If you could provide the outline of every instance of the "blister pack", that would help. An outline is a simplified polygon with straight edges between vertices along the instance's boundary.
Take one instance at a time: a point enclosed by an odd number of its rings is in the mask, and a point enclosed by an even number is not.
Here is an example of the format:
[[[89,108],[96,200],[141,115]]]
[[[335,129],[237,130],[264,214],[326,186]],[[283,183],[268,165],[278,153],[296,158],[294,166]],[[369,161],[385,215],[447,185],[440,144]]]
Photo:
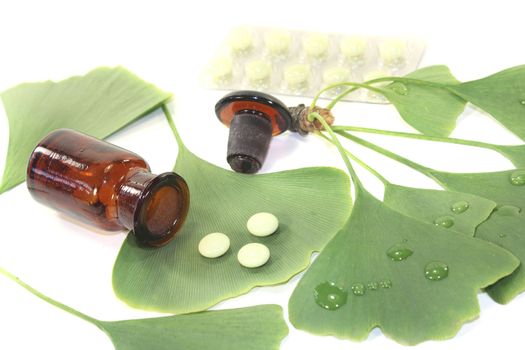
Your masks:
[[[425,45],[422,40],[414,38],[363,36],[310,32],[262,27],[240,27],[231,31],[205,70],[203,76],[203,83],[210,88],[232,90],[249,89],[288,95],[312,97],[326,85],[347,81],[360,82],[384,76],[397,76],[406,74],[416,69],[424,53]],[[372,102],[384,102],[379,95],[365,91],[359,90],[347,95],[345,100]],[[327,92],[323,97],[332,97],[346,88],[336,88]]]

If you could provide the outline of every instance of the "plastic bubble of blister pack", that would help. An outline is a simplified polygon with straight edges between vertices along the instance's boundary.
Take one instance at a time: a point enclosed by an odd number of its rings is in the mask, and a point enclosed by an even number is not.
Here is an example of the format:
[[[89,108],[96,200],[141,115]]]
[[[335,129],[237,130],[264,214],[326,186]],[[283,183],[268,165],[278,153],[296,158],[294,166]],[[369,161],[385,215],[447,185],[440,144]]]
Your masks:
[[[424,53],[425,45],[423,40],[415,38],[387,37],[324,33],[262,27],[239,27],[232,30],[224,40],[204,71],[202,81],[209,88],[229,90],[237,90],[248,89],[288,95],[311,97],[323,88],[331,84],[349,81],[360,82],[386,76],[402,76],[416,69]],[[382,97],[372,92],[361,89],[346,96],[344,100],[371,102],[385,102]],[[347,87],[339,87],[326,92],[323,97],[331,98],[345,90]]]

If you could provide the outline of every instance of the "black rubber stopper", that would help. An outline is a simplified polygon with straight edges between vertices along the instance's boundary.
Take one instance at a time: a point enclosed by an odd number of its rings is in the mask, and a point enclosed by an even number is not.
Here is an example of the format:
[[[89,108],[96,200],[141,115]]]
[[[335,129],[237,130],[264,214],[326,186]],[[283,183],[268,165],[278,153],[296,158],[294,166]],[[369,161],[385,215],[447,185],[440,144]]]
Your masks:
[[[255,111],[241,111],[236,114],[232,120],[230,126],[227,155],[227,160],[233,170],[241,173],[252,174],[259,171],[267,155],[272,135],[272,123],[268,116],[262,113]]]

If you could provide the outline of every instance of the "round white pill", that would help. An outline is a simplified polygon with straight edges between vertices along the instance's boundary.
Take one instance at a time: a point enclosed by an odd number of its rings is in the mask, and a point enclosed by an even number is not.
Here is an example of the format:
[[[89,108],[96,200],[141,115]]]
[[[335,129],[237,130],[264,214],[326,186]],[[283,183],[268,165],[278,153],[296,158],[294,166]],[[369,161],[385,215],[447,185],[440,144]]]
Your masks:
[[[311,72],[310,66],[306,64],[295,64],[290,66],[285,70],[284,74],[284,78],[287,84],[289,89],[296,90],[307,89],[310,78]]]
[[[274,233],[277,229],[279,224],[278,220],[276,216],[270,213],[265,212],[261,212],[251,216],[247,222],[247,228],[250,233],[255,236],[261,237],[265,237],[270,235]]]
[[[230,246],[230,240],[224,233],[214,232],[216,233],[211,233],[202,238],[198,246],[199,253],[203,256],[209,258],[216,258],[221,256],[226,253]]]
[[[217,84],[221,84],[231,80],[233,72],[233,63],[230,57],[218,57],[213,62],[210,70],[213,81]]]
[[[240,264],[245,267],[250,268],[256,268],[266,264],[270,257],[270,252],[268,248],[264,245],[259,243],[250,243],[243,246],[239,251],[237,257]]]
[[[391,64],[399,64],[406,60],[407,43],[403,40],[399,39],[390,39],[383,42],[379,45],[379,52],[382,59],[384,63]]]
[[[252,48],[253,44],[253,31],[249,28],[244,27],[240,27],[231,31],[231,32],[228,38],[228,42],[231,49],[234,53],[244,53],[248,51]]]
[[[259,60],[254,60],[246,64],[245,69],[245,73],[247,77],[252,84],[260,84],[268,81],[271,75],[272,71],[272,67],[270,63],[261,59],[257,59]]]
[[[305,37],[303,41],[303,45],[304,49],[309,57],[315,59],[321,59],[327,55],[330,44],[329,37],[323,34],[315,33],[309,35]]]
[[[345,58],[350,61],[355,61],[363,59],[366,51],[367,45],[366,39],[362,37],[358,37],[354,36],[355,37],[346,37],[341,40],[340,45],[340,49]]]
[[[269,52],[273,55],[284,55],[288,53],[291,42],[291,37],[290,33],[285,31],[279,30],[271,30],[265,34],[264,38],[265,44]]]
[[[323,82],[328,85],[331,84],[344,82],[349,80],[350,78],[350,70],[344,67],[338,66],[334,66],[336,67],[331,67],[324,70],[323,75]]]

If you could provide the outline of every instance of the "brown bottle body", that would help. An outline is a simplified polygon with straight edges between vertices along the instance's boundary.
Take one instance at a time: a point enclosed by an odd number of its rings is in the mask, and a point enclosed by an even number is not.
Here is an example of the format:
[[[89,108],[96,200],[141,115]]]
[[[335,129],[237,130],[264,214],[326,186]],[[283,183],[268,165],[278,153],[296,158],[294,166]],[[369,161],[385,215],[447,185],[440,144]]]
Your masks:
[[[30,158],[27,173],[27,187],[36,200],[89,224],[105,230],[113,231],[127,229],[134,230],[139,241],[148,245],[161,245],[167,242],[181,226],[187,213],[189,204],[189,192],[186,184],[182,178],[174,173],[167,173],[160,175],[151,174],[148,164],[139,156],[134,153],[111,144],[72,130],[60,129],[49,134],[37,145]]]

